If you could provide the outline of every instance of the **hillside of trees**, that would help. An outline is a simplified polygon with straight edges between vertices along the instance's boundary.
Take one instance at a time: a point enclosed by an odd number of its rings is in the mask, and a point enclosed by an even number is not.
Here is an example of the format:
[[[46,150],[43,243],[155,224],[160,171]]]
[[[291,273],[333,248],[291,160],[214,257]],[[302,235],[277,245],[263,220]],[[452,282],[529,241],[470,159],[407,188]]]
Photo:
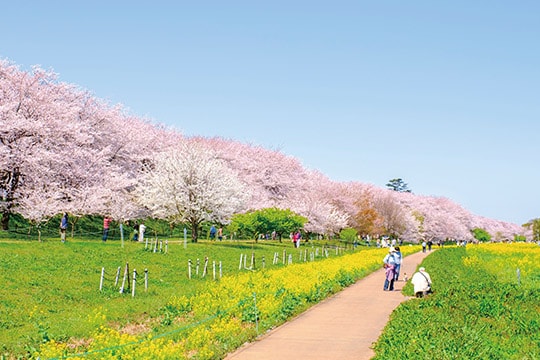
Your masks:
[[[360,182],[334,182],[320,172],[304,168],[298,160],[281,152],[222,138],[186,137],[174,130],[131,115],[121,105],[111,105],[74,85],[61,82],[55,73],[35,67],[30,73],[3,59],[0,63],[0,208],[2,229],[8,230],[10,216],[18,214],[37,225],[66,211],[73,217],[107,215],[119,222],[149,217],[167,220],[171,224],[189,224],[196,232],[203,223],[227,224],[233,215],[259,209],[272,208],[288,209],[306,218],[304,232],[326,236],[339,233],[344,228],[352,227],[362,235],[387,235],[414,242],[420,239],[450,239],[473,240],[473,229],[484,229],[495,240],[514,239],[516,235],[532,239],[532,231],[525,227],[472,214],[458,204],[444,197],[422,196],[406,191],[397,191]]]

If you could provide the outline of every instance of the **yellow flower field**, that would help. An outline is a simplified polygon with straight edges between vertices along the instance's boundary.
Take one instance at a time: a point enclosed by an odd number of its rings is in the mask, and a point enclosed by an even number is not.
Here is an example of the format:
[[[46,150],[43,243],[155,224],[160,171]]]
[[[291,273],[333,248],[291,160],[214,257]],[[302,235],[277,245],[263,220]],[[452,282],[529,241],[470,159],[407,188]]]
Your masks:
[[[380,268],[387,249],[368,249],[316,262],[308,262],[286,266],[276,269],[268,269],[225,277],[215,282],[208,282],[203,291],[192,297],[180,296],[171,298],[164,305],[176,312],[174,322],[176,329],[164,334],[148,334],[130,335],[106,326],[100,326],[84,346],[75,347],[62,343],[51,341],[43,345],[35,356],[41,359],[63,358],[108,359],[213,359],[222,357],[247,341],[252,340],[259,334],[285,321],[292,316],[375,270]],[[404,256],[420,250],[417,246],[409,246],[401,248]]]

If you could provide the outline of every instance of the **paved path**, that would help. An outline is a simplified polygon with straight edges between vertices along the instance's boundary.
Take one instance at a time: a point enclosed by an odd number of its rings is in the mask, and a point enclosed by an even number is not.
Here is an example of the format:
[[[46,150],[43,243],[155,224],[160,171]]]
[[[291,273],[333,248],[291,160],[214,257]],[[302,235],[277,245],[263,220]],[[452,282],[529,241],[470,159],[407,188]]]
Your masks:
[[[370,359],[375,355],[371,347],[381,334],[393,310],[407,298],[401,292],[405,282],[400,279],[395,285],[395,292],[383,291],[384,275],[384,269],[381,269],[354,284],[328,299],[314,306],[294,319],[260,337],[252,343],[246,344],[235,352],[228,355],[226,360],[266,360],[293,359],[297,360],[336,359],[342,360],[349,359]],[[419,252],[405,258],[401,270],[401,277],[405,272],[410,279],[419,263],[430,253]]]

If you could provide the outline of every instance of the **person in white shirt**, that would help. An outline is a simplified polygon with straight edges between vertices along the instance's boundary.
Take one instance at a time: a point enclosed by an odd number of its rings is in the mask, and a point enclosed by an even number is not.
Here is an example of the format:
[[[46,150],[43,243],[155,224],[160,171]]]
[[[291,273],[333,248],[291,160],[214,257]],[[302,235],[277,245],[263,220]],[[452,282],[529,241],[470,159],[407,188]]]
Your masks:
[[[139,226],[139,242],[144,242],[144,239],[146,227],[142,222]]]
[[[420,267],[418,272],[415,273],[412,278],[411,281],[414,287],[414,290],[416,297],[420,298],[432,292],[431,286],[432,282],[429,274],[426,272],[424,267]]]

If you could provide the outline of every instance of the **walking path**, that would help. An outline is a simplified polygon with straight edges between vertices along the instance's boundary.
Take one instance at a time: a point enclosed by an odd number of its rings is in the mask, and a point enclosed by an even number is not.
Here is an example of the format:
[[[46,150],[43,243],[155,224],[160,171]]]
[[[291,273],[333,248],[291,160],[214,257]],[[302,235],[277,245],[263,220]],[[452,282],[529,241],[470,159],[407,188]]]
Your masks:
[[[314,306],[294,319],[260,337],[255,342],[247,344],[227,356],[225,360],[261,360],[292,359],[298,360],[305,359],[313,360],[320,359],[352,359],[359,360],[372,358],[375,354],[371,348],[382,332],[392,312],[399,304],[407,299],[401,292],[405,283],[402,279],[404,272],[410,278],[420,263],[429,253],[419,252],[404,258],[401,270],[400,281],[396,282],[394,291],[383,291],[384,275],[384,269],[379,270],[354,284],[328,299]]]

